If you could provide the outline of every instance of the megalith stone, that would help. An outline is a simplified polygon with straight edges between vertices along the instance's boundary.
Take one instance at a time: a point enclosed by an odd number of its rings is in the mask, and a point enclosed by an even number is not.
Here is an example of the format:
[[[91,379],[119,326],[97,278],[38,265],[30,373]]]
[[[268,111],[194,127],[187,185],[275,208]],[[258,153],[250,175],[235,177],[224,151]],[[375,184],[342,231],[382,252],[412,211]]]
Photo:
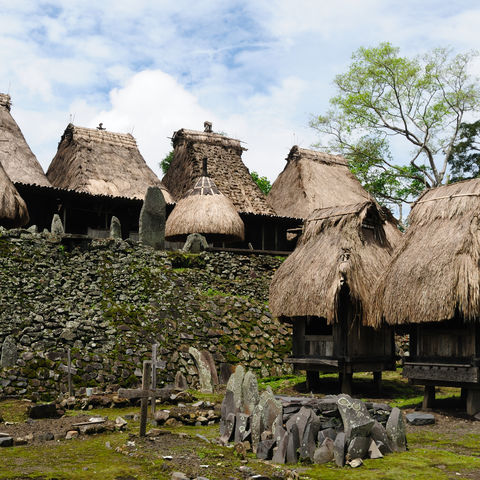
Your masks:
[[[247,371],[243,378],[242,387],[242,406],[241,408],[244,413],[251,415],[255,407],[259,401],[259,395],[257,378],[253,372]]]
[[[174,384],[175,388],[182,390],[186,390],[188,388],[188,384],[186,379],[182,372],[181,371],[177,371],[175,378]]]
[[[59,215],[58,214],[54,214],[52,219],[51,226],[51,234],[56,235],[62,235],[66,232],[64,232],[64,227],[61,220]]]
[[[371,431],[371,437],[375,442],[379,448],[382,454],[392,453],[391,443],[386,431],[385,427],[376,420],[374,424]]]
[[[345,452],[346,440],[344,432],[339,432],[336,437],[334,441],[334,450],[333,448],[334,459],[337,466],[342,467],[345,465]]]
[[[185,252],[195,253],[199,253],[203,251],[208,248],[208,244],[205,237],[197,232],[192,234],[188,235],[185,243],[182,250]]]
[[[313,458],[314,463],[319,464],[326,463],[334,459],[334,443],[331,439],[327,437],[319,448],[316,449],[314,453]]]
[[[393,451],[398,452],[402,452],[406,451],[406,435],[405,424],[403,418],[403,414],[399,408],[394,407],[391,412],[386,425],[386,431]]]
[[[226,390],[232,391],[234,395],[234,402],[236,410],[240,411],[242,403],[242,389],[243,379],[245,374],[245,370],[242,365],[238,365],[235,370],[235,372],[231,375],[229,380],[227,384]]]
[[[4,340],[2,347],[1,353],[0,364],[2,368],[15,366],[18,356],[17,347],[13,336],[9,335]]]
[[[373,427],[375,420],[371,418],[365,405],[361,400],[354,399],[347,395],[343,394],[338,396],[337,404],[342,419],[347,440],[349,440],[357,436],[361,436],[365,437],[369,435]]]
[[[209,365],[205,362],[200,353],[197,349],[191,346],[189,349],[189,353],[193,358],[198,371],[200,387],[200,391],[208,392],[212,393],[214,389],[213,386],[213,381]]]
[[[165,233],[166,205],[165,200],[160,188],[152,186],[148,187],[140,214],[139,225],[139,241],[144,245],[150,246],[157,250],[164,249],[165,241]]]
[[[212,379],[213,385],[218,385],[219,383],[218,376],[216,368],[214,359],[211,353],[207,350],[201,350],[200,353],[202,359],[205,364],[208,365]]]
[[[298,428],[294,423],[290,429],[289,434],[286,455],[286,463],[292,464],[298,462],[298,450],[300,446],[300,441],[299,437]]]
[[[287,431],[282,427],[278,426],[275,436],[275,441],[276,439],[277,446],[274,450],[272,461],[273,463],[284,464],[286,459],[286,455],[288,443],[289,435]]]
[[[369,437],[365,437],[357,436],[352,439],[349,444],[347,451],[347,461],[349,461],[358,458],[364,458],[366,455],[370,446],[371,440]]]
[[[110,237],[113,239],[122,239],[122,235],[121,228],[120,220],[115,216],[112,216],[110,226]]]
[[[261,394],[259,400],[252,413],[251,424],[252,446],[255,452],[256,447],[260,441],[261,435],[264,431],[271,431],[274,422],[280,414],[282,415],[282,404],[276,400],[270,387],[266,387],[268,389]]]

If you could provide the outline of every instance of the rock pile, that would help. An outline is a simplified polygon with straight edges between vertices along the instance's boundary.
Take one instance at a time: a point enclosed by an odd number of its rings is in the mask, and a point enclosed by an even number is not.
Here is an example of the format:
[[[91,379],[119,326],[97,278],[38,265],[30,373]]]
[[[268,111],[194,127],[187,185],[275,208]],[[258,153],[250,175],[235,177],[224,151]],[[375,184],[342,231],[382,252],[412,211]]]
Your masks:
[[[247,450],[251,448],[260,459],[270,459],[276,463],[296,463],[300,460],[313,462],[319,464],[334,461],[339,466],[349,465],[353,467],[360,466],[363,458],[380,458],[389,453],[405,451],[407,447],[403,414],[398,408],[392,408],[385,404],[360,401],[344,394],[336,396],[332,395],[321,398],[274,396],[269,388],[259,396],[257,381],[254,374],[238,366],[228,383],[226,394],[222,403],[220,426],[220,441],[224,444],[233,441]]]

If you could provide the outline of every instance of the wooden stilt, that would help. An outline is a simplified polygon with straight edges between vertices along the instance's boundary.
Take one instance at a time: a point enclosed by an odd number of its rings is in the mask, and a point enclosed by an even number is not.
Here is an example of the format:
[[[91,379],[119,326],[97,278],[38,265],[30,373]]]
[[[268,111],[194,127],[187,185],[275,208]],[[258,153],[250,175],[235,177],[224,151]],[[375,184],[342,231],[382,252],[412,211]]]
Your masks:
[[[306,382],[307,390],[310,391],[314,390],[318,388],[319,382],[319,372],[317,371],[307,371],[306,374]]]
[[[427,385],[426,384],[424,391],[424,396],[422,404],[422,409],[428,409],[433,408],[435,401],[435,386]]]
[[[468,415],[472,415],[472,416],[480,412],[480,390],[476,389],[469,388],[467,393],[466,406],[466,410]]]
[[[350,395],[352,394],[352,382],[353,374],[351,373],[343,373],[341,379],[341,393],[344,393]]]
[[[375,371],[377,372],[373,372],[373,381],[376,394],[378,395],[381,393],[382,385],[382,371]]]

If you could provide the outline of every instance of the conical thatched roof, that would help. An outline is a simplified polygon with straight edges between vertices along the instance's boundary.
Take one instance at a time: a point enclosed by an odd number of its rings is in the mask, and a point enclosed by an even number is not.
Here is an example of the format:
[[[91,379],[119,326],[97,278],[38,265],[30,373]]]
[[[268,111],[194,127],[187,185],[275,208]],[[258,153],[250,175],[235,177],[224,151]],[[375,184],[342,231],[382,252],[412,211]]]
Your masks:
[[[394,248],[400,239],[401,234],[374,202],[367,202],[315,210],[305,222],[304,231],[295,250],[278,269],[271,282],[269,306],[272,313],[279,317],[314,316],[326,318],[329,324],[337,321],[338,301],[342,287],[345,283],[350,291],[350,296],[355,307],[357,316],[366,324],[366,312],[372,300],[372,289],[379,276],[383,273],[389,262]]]
[[[174,158],[166,174],[162,180],[173,196],[177,200],[183,197],[202,173],[202,158],[208,158],[210,176],[221,192],[233,202],[237,211],[271,215],[275,214],[274,210],[268,206],[265,195],[251,178],[248,168],[244,165],[241,156],[244,149],[238,140],[214,133],[182,129],[174,133],[172,141],[174,148]]]
[[[388,324],[397,324],[431,322],[450,319],[458,314],[468,320],[479,319],[480,313],[480,178],[448,185],[425,191],[412,208],[409,218],[409,227],[405,235],[403,244],[396,253],[377,290],[372,318],[374,323],[380,324],[382,316]]]
[[[347,160],[343,157],[293,146],[287,158],[287,164],[273,184],[272,188],[267,197],[268,204],[280,215],[301,218],[307,218],[313,210],[317,209],[363,202],[372,198],[363,188],[360,183],[349,170]]]
[[[206,166],[203,174],[196,182],[193,188],[181,199],[177,203],[166,222],[166,238],[170,240],[184,240],[188,234],[197,233],[206,235],[209,240],[231,241],[244,239],[244,224],[230,199],[221,193],[211,178],[206,174]]]
[[[29,217],[26,205],[0,163],[0,225],[11,227],[16,227],[25,225],[29,221]]]
[[[12,182],[45,186],[50,186],[50,183],[45,175],[41,166],[29,147],[20,129],[10,113],[11,103],[10,95],[0,93],[0,162]]]
[[[134,137],[129,134],[114,133],[104,130],[84,128],[69,124],[61,138],[57,152],[47,172],[47,176],[54,187],[69,189],[94,194],[143,199],[149,186],[156,186],[160,187],[167,203],[173,203],[172,197],[154,173],[147,165],[139,151]]]

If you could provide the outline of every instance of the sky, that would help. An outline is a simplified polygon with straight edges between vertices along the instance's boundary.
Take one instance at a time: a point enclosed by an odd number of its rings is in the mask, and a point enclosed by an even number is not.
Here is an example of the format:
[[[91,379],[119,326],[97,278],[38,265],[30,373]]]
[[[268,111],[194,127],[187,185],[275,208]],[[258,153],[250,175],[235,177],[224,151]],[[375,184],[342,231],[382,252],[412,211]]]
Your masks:
[[[55,154],[59,140],[68,123],[92,128],[102,121],[107,130],[133,134],[148,165],[162,178],[159,163],[171,149],[171,135],[180,128],[202,130],[205,119],[213,122],[213,130],[244,141],[244,161],[248,167],[273,181],[284,168],[286,155],[294,144],[307,149],[320,138],[307,124],[312,117],[326,112],[331,97],[335,94],[334,77],[348,69],[352,53],[362,46],[369,47],[387,41],[400,48],[401,54],[413,56],[439,46],[450,47],[457,53],[479,48],[480,1],[402,0],[240,0],[168,1],[126,0],[76,1],[0,0],[0,91],[12,96],[12,114],[45,171]]]

